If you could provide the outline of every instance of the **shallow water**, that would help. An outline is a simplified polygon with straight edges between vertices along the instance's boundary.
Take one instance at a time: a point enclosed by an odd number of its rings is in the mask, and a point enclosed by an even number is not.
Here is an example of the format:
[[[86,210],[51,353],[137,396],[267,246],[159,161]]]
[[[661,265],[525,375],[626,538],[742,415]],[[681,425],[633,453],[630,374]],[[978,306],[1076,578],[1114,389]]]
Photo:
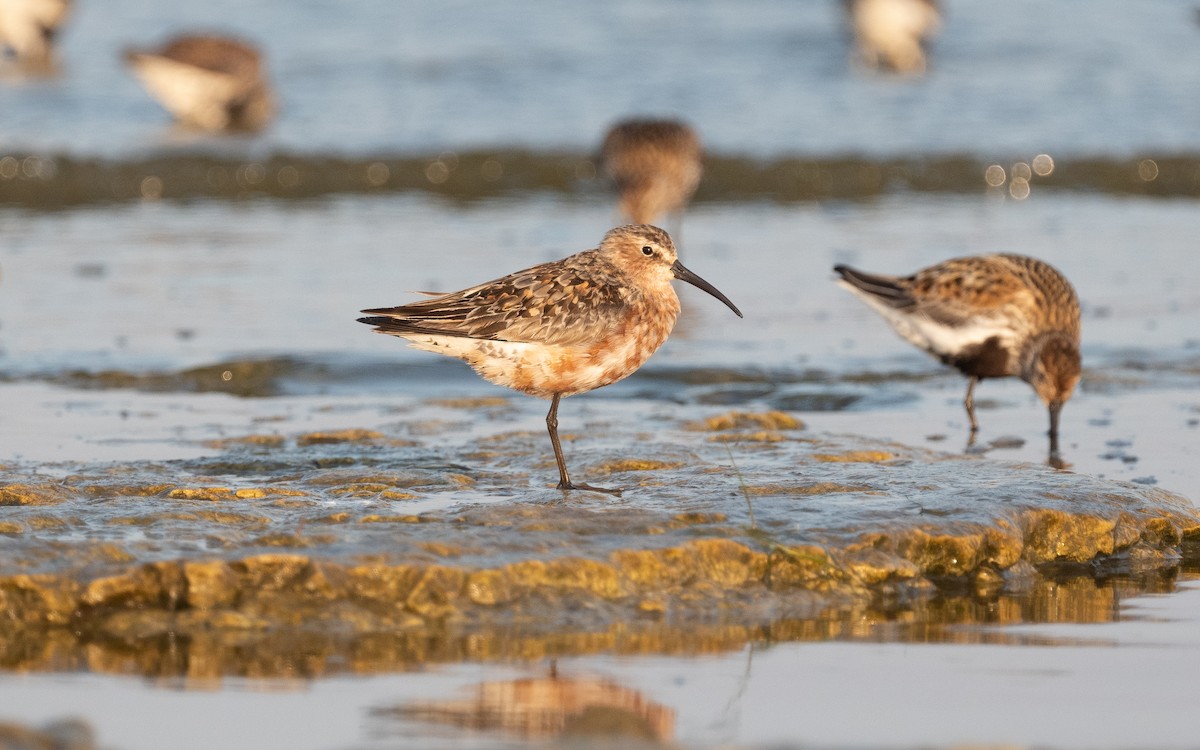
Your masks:
[[[956,535],[1025,507],[1060,508],[1069,513],[1195,513],[1187,508],[1200,487],[1195,461],[1198,298],[1172,268],[1184,267],[1190,204],[1046,192],[1022,203],[987,194],[953,200],[905,194],[864,205],[700,205],[687,216],[683,232],[687,262],[744,307],[742,322],[705,296],[682,290],[685,314],[671,340],[642,372],[616,386],[564,402],[561,418],[575,474],[631,488],[622,499],[582,496],[560,505],[543,424],[545,403],[484,384],[460,364],[420,355],[353,322],[356,309],[405,300],[405,289],[448,288],[556,256],[602,232],[611,210],[606,201],[489,201],[465,207],[419,197],[330,198],[298,206],[273,203],[138,204],[54,213],[9,211],[3,214],[5,293],[0,299],[6,480],[39,489],[50,504],[10,509],[7,573],[113,578],[78,594],[83,607],[118,606],[109,619],[82,621],[84,638],[24,627],[12,632],[5,663],[36,676],[0,679],[0,689],[29,694],[6,715],[36,729],[55,716],[82,715],[103,743],[132,748],[157,743],[154,725],[116,729],[107,717],[125,701],[154,702],[163,727],[184,728],[208,710],[257,717],[322,705],[322,730],[296,724],[300,747],[387,746],[414,734],[428,745],[523,743],[515,729],[463,729],[462,707],[409,705],[470,695],[471,685],[524,678],[522,690],[569,703],[565,714],[503,704],[527,723],[620,734],[655,727],[688,746],[798,741],[895,747],[989,739],[1075,748],[1091,735],[1042,720],[1041,701],[1010,699],[1020,733],[968,712],[939,729],[902,719],[975,687],[1009,694],[1051,678],[1066,691],[1116,671],[1136,673],[1146,652],[1104,644],[1099,668],[1090,636],[1008,632],[1011,624],[1121,620],[1121,601],[1140,592],[1173,590],[1179,556],[1146,550],[1054,580],[1011,573],[941,592],[918,579],[869,594],[741,593],[734,600],[648,591],[635,595],[635,627],[621,626],[630,605],[585,598],[546,609],[536,598],[515,600],[500,630],[492,610],[465,607],[455,630],[412,631],[411,612],[391,625],[405,636],[371,635],[380,615],[345,608],[320,616],[305,599],[259,602],[250,622],[122,613],[123,570],[179,559],[228,560],[233,566],[319,563],[330,581],[359,563],[501,569],[521,561],[585,554],[605,565],[634,549],[680,549],[709,538],[847,550],[861,534],[894,533],[898,551],[911,524]],[[1052,261],[1075,280],[1085,307],[1085,383],[1064,412],[1064,456],[1075,474],[1047,468],[1044,411],[1023,383],[985,383],[980,389],[981,449],[964,457],[963,379],[912,351],[829,279],[834,261],[894,270],[997,247],[999,237]],[[892,699],[894,735],[880,736],[838,718],[865,681]],[[804,428],[727,433],[692,429],[733,409],[760,415],[774,408],[804,422]],[[977,645],[910,647],[794,643],[842,638],[1017,644],[1018,658]],[[920,673],[930,701],[906,706],[889,679]],[[904,555],[861,558],[858,568],[910,575]],[[1127,273],[1127,248],[1147,226],[1156,228],[1137,273]],[[803,715],[770,709],[778,695],[829,708]],[[302,631],[279,630],[277,608],[312,617]],[[1148,706],[1127,702],[1132,727],[1157,726]],[[814,456],[873,452],[863,463],[821,463]],[[256,736],[235,717],[222,724],[245,744]],[[396,263],[396,247],[436,248],[417,258]],[[652,720],[627,716],[633,704],[656,707]],[[729,686],[717,716],[713,683]],[[197,745],[228,738],[197,730]],[[544,681],[555,654],[561,680]]]
[[[103,747],[495,747],[645,740],[689,747],[1037,745],[1043,747],[1184,747],[1198,628],[1200,293],[1192,263],[1199,152],[1194,138],[1197,34],[1187,2],[950,3],[929,76],[900,80],[852,68],[835,3],[615,3],[584,10],[536,1],[496,10],[399,3],[173,5],[82,3],[65,37],[61,77],[0,79],[0,692],[0,745],[16,736],[76,737]],[[589,156],[608,122],[643,111],[680,114],[698,126],[709,149],[706,179],[686,218],[668,222],[687,264],[741,306],[745,320],[689,287],[675,334],[642,371],[612,387],[564,401],[559,417],[575,477],[628,489],[622,497],[557,493],[542,402],[483,383],[462,364],[414,351],[355,322],[358,309],[410,301],[412,290],[455,289],[592,246],[619,218]],[[961,377],[914,351],[831,279],[835,262],[903,273],[957,254],[1022,251],[1051,261],[1075,283],[1084,307],[1084,382],[1063,412],[1062,470],[1047,465],[1046,411],[1022,382],[986,382],[976,391],[982,432],[968,447]],[[223,139],[178,131],[118,65],[115,50],[190,23],[239,29],[263,41],[285,105],[279,122],[258,137]],[[1040,154],[1052,155],[1053,171],[1014,180]]]
[[[915,643],[907,639],[839,638],[804,643],[764,639],[720,652],[660,656],[607,653],[556,659],[553,678],[549,659],[468,662],[387,673],[307,679],[300,676],[230,677],[192,683],[94,675],[12,674],[0,678],[0,694],[9,716],[20,716],[36,727],[66,717],[80,718],[103,746],[128,748],[237,746],[315,748],[350,747],[515,747],[532,740],[552,740],[552,746],[625,746],[642,737],[689,747],[865,746],[887,748],[977,745],[1087,747],[1192,747],[1195,739],[1181,718],[1192,709],[1191,693],[1171,687],[1189,684],[1197,668],[1200,592],[1194,579],[1174,594],[1127,598],[1114,603],[1112,622],[1082,625],[1044,623],[1019,627],[957,629],[961,642]],[[873,721],[863,721],[864,706],[870,706]],[[990,634],[1008,637],[988,644]]]
[[[287,419],[277,430],[375,426],[388,396],[493,396],[508,399],[525,429],[537,430],[544,405],[482,383],[460,364],[412,352],[393,339],[372,335],[353,319],[358,309],[410,300],[407,290],[456,288],[588,246],[611,221],[610,206],[541,199],[487,202],[465,209],[417,197],[343,198],[295,206],[271,203],[143,204],[59,213],[9,212],[0,219],[5,238],[0,326],[4,370],[11,378],[45,380],[84,392],[15,384],[4,391],[6,417],[29,435],[7,455],[35,460],[90,460],[94,458],[193,456],[204,439],[253,431],[254,421]],[[742,306],[749,318],[744,322],[695,289],[680,290],[686,311],[674,336],[641,373],[618,385],[565,403],[564,419],[582,407],[602,414],[604,399],[636,397],[717,407],[784,408],[822,432],[850,432],[956,452],[964,448],[963,379],[912,350],[869,311],[830,281],[836,261],[893,272],[914,269],[952,255],[1016,249],[1046,259],[1072,278],[1084,303],[1084,383],[1064,412],[1064,457],[1080,472],[1162,485],[1194,498],[1200,491],[1192,460],[1199,405],[1193,394],[1200,360],[1200,296],[1179,269],[1189,268],[1192,203],[1047,193],[1021,203],[988,194],[953,200],[907,195],[865,204],[778,206],[739,204],[696,208],[687,218],[683,239],[688,263]],[[980,386],[981,448],[1004,437],[993,453],[1009,460],[1045,460],[1045,413],[1024,383],[997,381]],[[254,396],[307,396],[296,402],[127,393],[114,387],[179,394],[212,391]],[[66,412],[97,427],[81,431],[72,420],[46,419]],[[344,413],[313,396],[347,398]]]
[[[471,3],[437,4],[359,0],[334,5],[220,1],[166,6],[137,0],[112,0],[81,4],[63,39],[63,76],[46,86],[17,81],[0,83],[5,112],[0,124],[0,144],[58,152],[126,154],[152,147],[200,146],[225,150],[300,150],[305,152],[462,149],[485,145],[591,148],[611,121],[632,112],[673,113],[694,121],[709,144],[724,152],[767,154],[782,152],[959,152],[1006,157],[1043,152],[1127,154],[1139,150],[1195,150],[1193,124],[1200,119],[1200,105],[1191,94],[1200,84],[1200,55],[1189,1],[1167,0],[1133,4],[1112,0],[1069,0],[1048,5],[1030,0],[993,5],[947,0],[944,31],[934,45],[930,74],[923,79],[897,81],[853,69],[837,2],[629,0],[585,8],[538,0],[484,10]],[[168,119],[123,68],[117,54],[126,46],[152,44],[181,29],[226,29],[259,41],[280,94],[282,117],[262,138],[250,142],[219,143],[168,128]]]

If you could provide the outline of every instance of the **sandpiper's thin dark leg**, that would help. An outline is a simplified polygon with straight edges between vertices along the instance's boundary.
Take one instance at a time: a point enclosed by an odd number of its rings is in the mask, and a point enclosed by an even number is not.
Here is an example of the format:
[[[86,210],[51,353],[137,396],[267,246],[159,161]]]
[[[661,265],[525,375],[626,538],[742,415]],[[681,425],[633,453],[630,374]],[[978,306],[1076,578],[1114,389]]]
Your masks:
[[[557,410],[561,398],[560,394],[555,394],[552,399],[551,406],[546,418],[546,423],[560,473],[560,481],[557,488],[563,490],[580,489],[618,495],[622,493],[620,489],[609,489],[596,487],[585,484],[574,485],[570,480],[558,434]]]
[[[569,489],[573,488],[569,478],[557,430],[558,426],[557,413],[561,395],[555,394],[552,399],[552,403],[546,418],[546,423],[552,443],[560,475],[559,489]]]
[[[971,433],[978,432],[978,426],[975,415],[974,409],[975,405],[973,393],[976,385],[979,380],[978,377],[972,376],[969,380],[968,388],[964,402],[964,406],[967,412],[970,425]]]
[[[1056,459],[1061,460],[1059,456],[1059,442],[1058,438],[1059,416],[1062,404],[1051,404],[1049,408],[1050,425],[1049,436],[1051,463]]]

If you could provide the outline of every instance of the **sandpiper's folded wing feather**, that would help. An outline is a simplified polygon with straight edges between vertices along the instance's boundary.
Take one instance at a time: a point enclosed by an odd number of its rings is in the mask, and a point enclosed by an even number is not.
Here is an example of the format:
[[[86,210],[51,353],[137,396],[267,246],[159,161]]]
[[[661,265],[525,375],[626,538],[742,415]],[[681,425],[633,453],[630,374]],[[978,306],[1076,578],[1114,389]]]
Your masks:
[[[916,302],[910,293],[909,286],[911,279],[903,279],[898,277],[866,273],[844,265],[836,265],[833,270],[840,275],[843,280],[861,292],[868,294],[891,307],[902,309],[910,307]]]
[[[1001,258],[991,256],[954,259],[922,270],[909,279],[909,291],[919,310],[932,319],[949,326],[962,326],[995,314],[1008,316],[1033,306],[1028,299],[1031,293],[1025,281],[1014,273],[1010,265]]]
[[[618,284],[598,283],[595,266],[584,273],[568,264],[551,263],[534,267],[472,288],[404,306],[362,310],[372,317],[360,318],[360,322],[375,325],[378,331],[395,335],[420,334],[560,345],[576,345],[601,339],[626,317],[628,289]]]
[[[1038,328],[1048,330],[1058,330],[1069,334],[1078,340],[1080,333],[1080,307],[1077,294],[1068,280],[1052,266],[1038,259],[1015,254],[1000,254],[993,257],[999,262],[1004,263],[1023,279],[1032,294],[1040,297],[1042,303],[1037,306],[1042,316]]]

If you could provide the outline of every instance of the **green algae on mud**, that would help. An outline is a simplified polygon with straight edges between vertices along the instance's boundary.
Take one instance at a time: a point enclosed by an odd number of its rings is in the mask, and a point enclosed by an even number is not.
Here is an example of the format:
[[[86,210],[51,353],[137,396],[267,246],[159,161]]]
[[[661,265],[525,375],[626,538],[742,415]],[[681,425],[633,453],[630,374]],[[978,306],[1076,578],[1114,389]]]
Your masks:
[[[575,649],[640,639],[678,631],[763,633],[783,622],[845,622],[847,611],[895,622],[946,601],[970,623],[982,617],[967,602],[1012,600],[1021,612],[1025,593],[1046,590],[1064,575],[1079,576],[1134,574],[1154,578],[1176,570],[1200,537],[1200,514],[1185,500],[1161,490],[1024,465],[933,453],[852,438],[810,435],[785,413],[729,414],[667,426],[641,444],[642,460],[629,456],[624,442],[590,431],[587,473],[610,474],[631,488],[619,499],[534,486],[512,487],[514,477],[541,477],[546,466],[529,466],[542,436],[496,434],[437,450],[382,430],[340,430],[259,440],[251,436],[222,442],[215,458],[155,464],[77,466],[56,482],[11,467],[0,493],[8,508],[0,566],[0,649],[10,651],[22,643],[130,644],[185,639],[229,656],[243,640],[315,641],[327,649],[378,638],[429,639],[496,638],[496,648]],[[241,457],[266,453],[273,470]],[[696,429],[729,439],[696,441]],[[491,463],[483,470],[471,457],[483,453]],[[333,467],[321,460],[336,455],[345,460]],[[775,439],[758,439],[765,426]]]
[[[269,617],[229,610],[209,614],[203,626],[183,611],[124,609],[104,618],[82,618],[82,629],[48,623],[23,625],[9,622],[0,630],[0,669],[19,672],[84,670],[182,681],[182,687],[207,688],[232,675],[268,679],[310,679],[345,674],[374,674],[421,669],[438,663],[531,661],[589,654],[691,656],[732,652],[748,645],[810,641],[896,641],[922,643],[1063,645],[1079,641],[1004,630],[1000,626],[1033,623],[1099,623],[1116,621],[1122,601],[1146,593],[1170,593],[1180,581],[1196,579],[1200,572],[1193,555],[1191,567],[1109,575],[1025,575],[1019,585],[1002,591],[935,589],[901,602],[889,598],[833,602],[827,597],[809,595],[807,605],[798,597],[784,610],[770,602],[743,601],[741,616],[717,623],[712,617],[679,624],[664,616],[665,601],[645,599],[634,616],[601,624],[597,615],[538,629],[514,616],[513,621],[475,629],[452,624],[399,627],[379,630],[345,627],[345,618],[316,616],[292,627]],[[561,599],[553,605],[586,607],[585,603]]]

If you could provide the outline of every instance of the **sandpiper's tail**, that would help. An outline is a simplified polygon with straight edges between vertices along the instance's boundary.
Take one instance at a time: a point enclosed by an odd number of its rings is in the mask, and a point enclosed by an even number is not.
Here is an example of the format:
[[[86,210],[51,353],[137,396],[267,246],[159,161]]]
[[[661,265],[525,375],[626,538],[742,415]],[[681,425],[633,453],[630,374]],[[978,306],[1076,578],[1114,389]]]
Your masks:
[[[357,322],[379,327],[387,327],[392,325],[397,319],[393,318],[381,316],[357,317]]]
[[[414,335],[427,335],[450,336],[463,335],[462,333],[433,326],[423,325],[421,319],[413,319],[388,315],[369,316],[357,318],[358,322],[374,326],[376,332],[399,336]],[[383,308],[378,310],[365,310],[362,312],[384,312]]]
[[[840,282],[852,291],[860,292],[888,305],[895,308],[904,308],[912,306],[915,302],[905,283],[906,280],[899,277],[870,274],[839,264],[832,269],[841,277]]]

